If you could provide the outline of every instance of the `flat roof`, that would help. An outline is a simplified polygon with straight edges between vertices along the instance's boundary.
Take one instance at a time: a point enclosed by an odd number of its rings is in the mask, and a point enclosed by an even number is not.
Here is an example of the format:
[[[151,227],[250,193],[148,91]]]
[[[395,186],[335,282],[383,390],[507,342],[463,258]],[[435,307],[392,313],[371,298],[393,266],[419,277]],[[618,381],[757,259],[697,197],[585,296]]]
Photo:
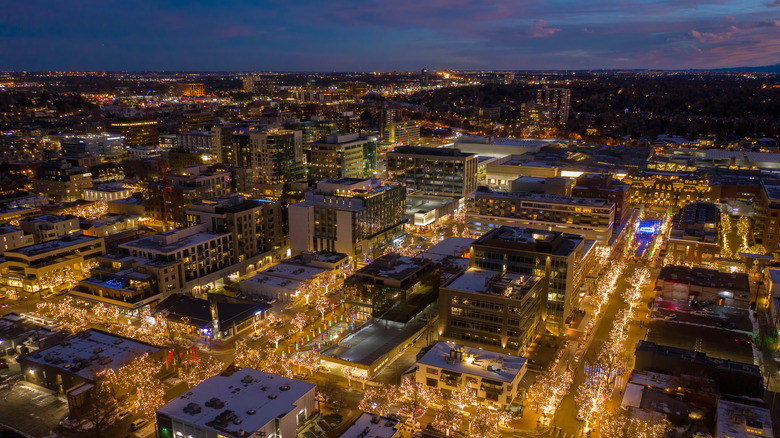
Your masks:
[[[468,251],[476,239],[460,237],[451,237],[443,240],[426,250],[423,254],[434,254],[446,256],[460,256]]]
[[[717,438],[750,438],[758,436],[769,437],[773,437],[771,415],[769,410],[762,406],[756,406],[756,400],[744,400],[744,403],[721,398],[718,400],[717,413]],[[760,430],[762,434],[748,432],[748,429],[755,430]]]
[[[595,207],[607,207],[613,203],[609,200],[601,198],[589,198],[548,194],[542,194],[522,192],[510,192],[480,191],[478,190],[474,192],[475,197],[493,197],[518,199],[524,201],[533,201],[550,203],[554,204],[571,205],[581,205]]]
[[[157,413],[200,428],[234,436],[241,436],[239,429],[251,433],[261,429],[269,423],[294,411],[299,400],[314,390],[316,385],[249,368],[243,368],[230,375],[219,374],[208,379],[157,409]],[[219,416],[224,416],[230,420],[220,425]],[[225,415],[226,411],[232,413],[233,417]]]
[[[384,417],[377,416],[368,412],[364,412],[361,416],[357,418],[347,430],[338,437],[341,438],[362,438],[366,437],[375,438],[394,438],[400,433],[397,427],[398,421]]]
[[[56,240],[35,244],[12,250],[6,252],[6,255],[13,253],[16,253],[31,257],[53,251],[64,249],[71,246],[75,246],[103,238],[80,235],[68,235]]]
[[[287,289],[295,292],[302,283],[302,281],[270,275],[265,275],[261,272],[254,276],[241,281],[241,283],[254,283],[270,287]]]
[[[181,249],[197,245],[226,236],[232,235],[228,233],[221,234],[208,232],[199,232],[194,234],[181,238],[169,243],[162,243],[155,235],[124,243],[119,247],[128,248],[143,249],[163,253],[169,253],[177,251]]]
[[[43,365],[56,367],[86,379],[91,380],[96,373],[109,368],[115,371],[134,359],[146,353],[152,355],[163,348],[128,338],[95,329],[88,329],[68,338],[57,344],[25,356],[25,360]]]
[[[387,278],[402,279],[423,268],[425,264],[431,262],[427,259],[418,256],[414,258],[400,255],[396,253],[389,253],[374,260],[367,265],[356,271],[356,275],[370,275]]]
[[[480,349],[439,341],[416,362],[421,365],[429,365],[459,373],[479,376],[484,379],[510,383],[522,372],[526,364],[526,359],[521,357],[487,351]],[[453,350],[462,350],[464,359],[454,359],[450,357]]]
[[[669,265],[662,268],[658,275],[658,279],[667,282],[693,285],[732,290],[746,291],[750,291],[748,274],[742,273],[724,273],[719,271],[696,267],[690,268],[686,266]]]
[[[314,279],[318,275],[326,271],[326,269],[318,268],[310,266],[306,266],[282,263],[270,267],[258,273],[258,275],[268,275],[280,277],[286,277],[306,281]]]

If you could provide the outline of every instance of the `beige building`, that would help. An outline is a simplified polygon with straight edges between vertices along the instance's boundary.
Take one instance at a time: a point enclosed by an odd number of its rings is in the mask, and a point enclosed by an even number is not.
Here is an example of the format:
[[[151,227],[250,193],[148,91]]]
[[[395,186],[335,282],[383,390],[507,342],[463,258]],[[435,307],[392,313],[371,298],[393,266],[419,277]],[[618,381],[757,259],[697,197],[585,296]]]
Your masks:
[[[369,140],[362,138],[356,133],[340,133],[328,135],[319,142],[311,143],[311,178],[316,181],[327,179],[335,179],[347,177],[354,178],[361,178],[365,176],[364,154],[366,146]]]
[[[388,179],[411,189],[420,191],[425,195],[442,196],[462,198],[477,189],[478,157],[474,154],[464,153],[457,149],[407,146],[400,146],[387,154],[387,165]]]
[[[19,220],[19,226],[24,233],[33,237],[33,243],[41,243],[74,233],[80,229],[79,222],[79,218],[75,216],[63,216],[49,214],[24,218]]]

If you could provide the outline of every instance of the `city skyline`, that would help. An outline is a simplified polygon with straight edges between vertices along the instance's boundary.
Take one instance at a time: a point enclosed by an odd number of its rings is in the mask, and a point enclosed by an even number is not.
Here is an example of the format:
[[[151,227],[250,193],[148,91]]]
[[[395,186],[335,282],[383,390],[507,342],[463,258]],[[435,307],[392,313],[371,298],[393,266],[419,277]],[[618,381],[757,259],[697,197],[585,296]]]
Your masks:
[[[298,71],[407,71],[456,69],[541,70],[614,69],[701,69],[771,65],[780,62],[780,26],[778,1],[706,0],[638,2],[595,1],[584,5],[564,0],[548,2],[520,1],[515,2],[439,1],[424,3],[404,1],[389,3],[369,2],[237,2],[227,5],[204,2],[133,2],[132,7],[114,2],[88,2],[77,5],[53,4],[34,1],[9,5],[0,17],[0,64],[4,70],[57,70]]]

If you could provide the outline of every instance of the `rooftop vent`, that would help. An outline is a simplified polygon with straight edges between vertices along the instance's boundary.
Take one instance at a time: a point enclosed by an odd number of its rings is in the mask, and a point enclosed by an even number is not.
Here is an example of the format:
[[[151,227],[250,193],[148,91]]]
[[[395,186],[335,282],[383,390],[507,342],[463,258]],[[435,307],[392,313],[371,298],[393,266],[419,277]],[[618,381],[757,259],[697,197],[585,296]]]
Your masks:
[[[205,403],[206,406],[209,407],[216,409],[220,409],[225,406],[223,401],[222,401],[218,398],[214,397]]]
[[[291,389],[289,385],[283,385],[278,388],[282,391],[287,391]]]
[[[253,409],[249,409],[251,410],[247,410],[246,413],[248,415],[252,415],[256,414],[256,411]]]
[[[277,394],[272,394],[268,395],[268,398],[274,400],[272,399],[276,399],[278,397]]]

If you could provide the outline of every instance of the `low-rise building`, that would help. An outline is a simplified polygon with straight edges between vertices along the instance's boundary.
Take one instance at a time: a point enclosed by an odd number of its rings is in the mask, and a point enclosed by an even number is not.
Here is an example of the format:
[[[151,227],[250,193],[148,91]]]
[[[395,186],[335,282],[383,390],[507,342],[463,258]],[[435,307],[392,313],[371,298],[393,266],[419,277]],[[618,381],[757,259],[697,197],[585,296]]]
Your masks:
[[[0,255],[6,251],[30,245],[34,243],[34,239],[32,235],[26,234],[24,232],[20,227],[6,224],[0,224]]]
[[[673,263],[690,263],[698,265],[712,263],[720,252],[718,228],[720,214],[717,205],[713,203],[695,202],[697,203],[686,204],[680,212],[674,217],[672,226],[669,232],[667,244],[667,253],[671,258]]]
[[[92,186],[92,179],[91,174],[86,168],[73,165],[64,161],[50,161],[43,164],[36,169],[36,178],[33,179],[32,184],[33,190],[43,194],[48,198],[55,201],[73,201],[83,198],[83,190]]]
[[[718,402],[717,411],[717,421],[716,438],[742,438],[765,437],[773,437],[771,413],[762,403],[758,403],[754,400],[736,399],[731,399],[722,397]]]
[[[147,354],[162,365],[168,351],[167,349],[132,339],[95,329],[87,329],[47,348],[38,350],[18,358],[23,378],[27,381],[67,395],[70,409],[73,410],[81,406],[85,401],[97,375],[104,370],[116,370],[142,355]]]
[[[725,273],[715,270],[700,268],[690,268],[685,266],[669,265],[662,268],[656,281],[656,294],[662,298],[688,302],[689,301],[707,302],[722,305],[747,308],[750,303],[750,284],[748,274],[740,273]]]
[[[182,395],[172,400],[156,410],[157,435],[161,437],[195,437],[216,438],[229,436],[242,437],[266,437],[293,438],[297,436],[298,429],[304,425],[311,416],[316,414],[315,405],[315,385],[248,368],[243,368],[230,374],[225,373],[209,378]]]
[[[399,420],[379,416],[365,412],[352,423],[348,429],[339,436],[339,438],[400,438],[401,434]]]
[[[103,184],[84,189],[84,199],[88,201],[102,201],[107,202],[127,198],[133,195],[134,191],[133,189],[120,183],[109,183],[107,184]]]
[[[110,235],[127,231],[137,230],[139,217],[134,215],[109,215],[99,219],[92,220],[86,219],[80,219],[80,228],[84,235],[99,237],[106,237]]]
[[[478,348],[472,348],[438,341],[416,362],[415,380],[433,388],[441,389],[446,395],[461,387],[471,388],[476,392],[478,400],[488,406],[506,410],[514,401],[521,390],[520,383],[527,370],[525,358],[492,352],[488,352]]]
[[[48,214],[24,218],[19,220],[19,226],[24,233],[33,237],[33,243],[40,243],[56,239],[73,233],[79,230],[79,218],[75,216],[71,216]]]
[[[23,247],[6,252],[0,262],[0,271],[8,286],[20,288],[30,292],[37,292],[47,288],[59,286],[63,283],[63,279],[58,277],[68,271],[72,272],[76,279],[81,278],[88,273],[88,264],[106,252],[103,238],[87,236],[78,233],[74,233],[55,240]]]
[[[474,234],[483,234],[491,229],[506,225],[511,226],[523,226],[582,235],[584,238],[596,240],[606,246],[612,236],[615,217],[615,205],[605,199],[575,197],[526,193],[506,193],[480,189],[474,192],[474,205],[466,214],[467,225]]]

